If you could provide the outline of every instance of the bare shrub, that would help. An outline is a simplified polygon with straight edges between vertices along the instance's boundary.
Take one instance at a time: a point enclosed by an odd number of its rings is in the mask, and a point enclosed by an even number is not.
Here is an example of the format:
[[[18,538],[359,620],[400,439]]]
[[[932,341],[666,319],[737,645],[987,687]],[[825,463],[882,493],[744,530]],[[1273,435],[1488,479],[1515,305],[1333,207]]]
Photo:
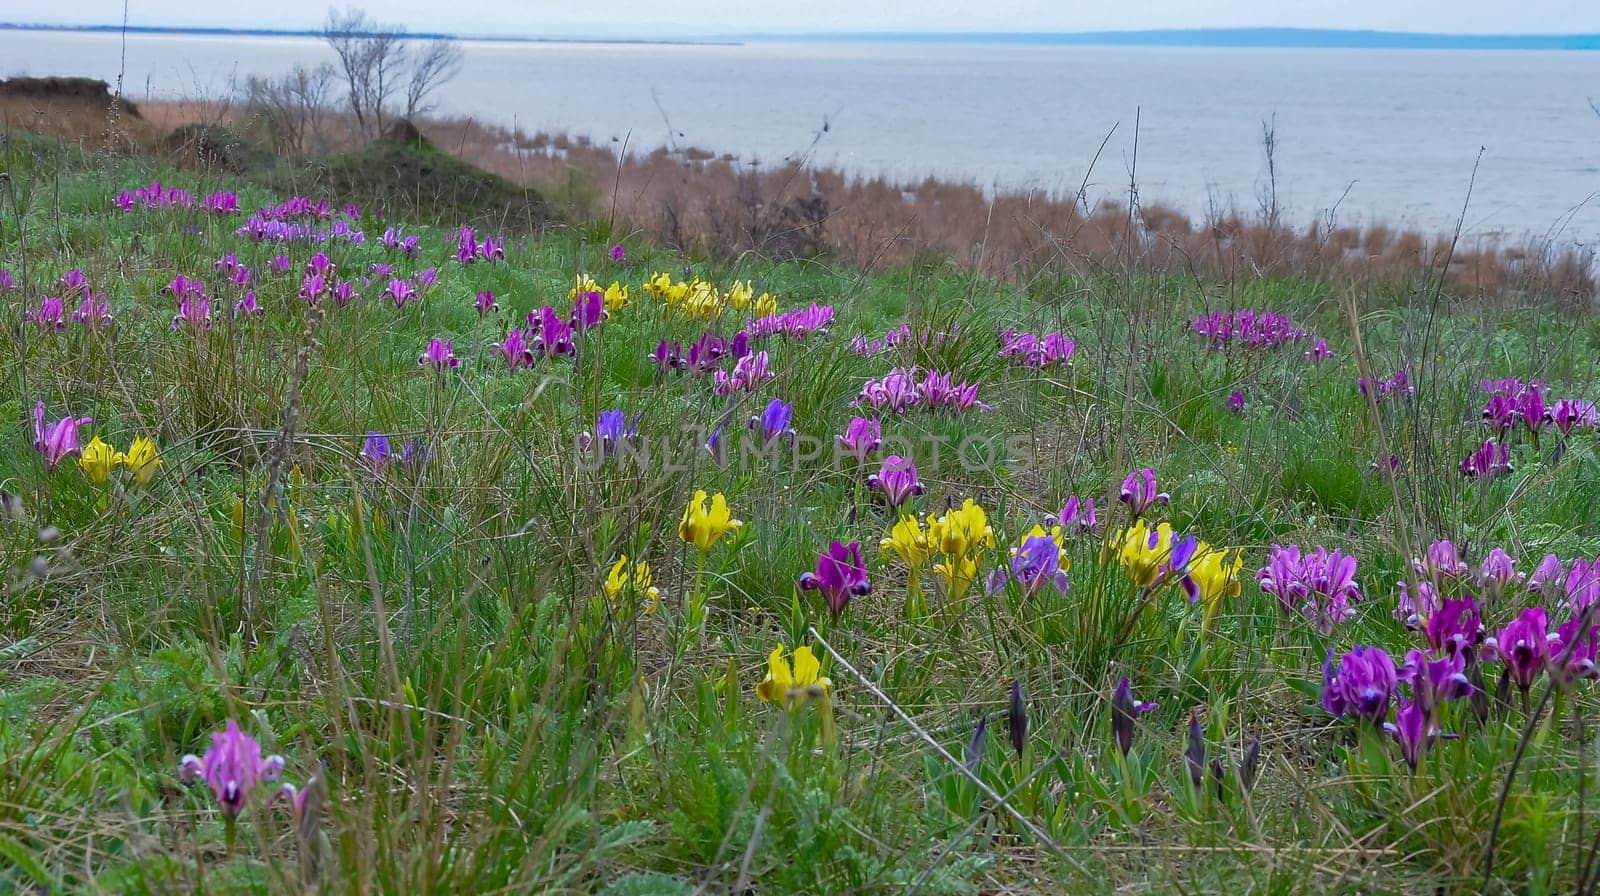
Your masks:
[[[404,26],[380,22],[356,8],[330,9],[322,34],[335,53],[346,85],[348,106],[363,139],[370,140],[384,133],[386,118],[398,112],[408,119],[429,110],[428,100],[435,90],[459,74],[463,55],[457,42],[444,39],[427,39],[419,44],[409,37]]]

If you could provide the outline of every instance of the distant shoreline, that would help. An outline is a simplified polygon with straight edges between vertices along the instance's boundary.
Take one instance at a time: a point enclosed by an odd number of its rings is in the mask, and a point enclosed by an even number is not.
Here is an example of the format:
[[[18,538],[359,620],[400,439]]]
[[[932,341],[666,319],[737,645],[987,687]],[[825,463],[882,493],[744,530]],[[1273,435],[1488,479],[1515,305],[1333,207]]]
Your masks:
[[[990,44],[1061,46],[1110,46],[1317,49],[1600,51],[1600,34],[1456,34],[1360,30],[1276,28],[1219,28],[1041,33],[1011,32],[866,32],[754,33],[663,38],[457,34],[438,32],[413,32],[411,36],[421,39],[450,39],[476,42],[641,45],[718,46],[781,42]],[[0,22],[0,31],[37,31],[65,33],[167,35],[321,38],[321,31],[260,28],[123,26],[118,24],[70,25]]]

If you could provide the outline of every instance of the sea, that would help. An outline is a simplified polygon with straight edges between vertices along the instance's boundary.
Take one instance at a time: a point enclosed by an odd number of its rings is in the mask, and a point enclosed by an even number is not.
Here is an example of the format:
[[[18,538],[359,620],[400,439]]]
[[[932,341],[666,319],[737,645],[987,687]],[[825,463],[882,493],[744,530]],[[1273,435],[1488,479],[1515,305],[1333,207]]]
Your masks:
[[[439,111],[527,131],[565,132],[642,151],[661,146],[699,147],[757,166],[794,159],[912,185],[930,177],[974,183],[988,190],[1088,195],[1089,199],[1164,204],[1199,218],[1218,210],[1256,211],[1275,202],[1284,218],[1296,224],[1385,225],[1446,234],[1460,221],[1467,235],[1588,245],[1600,241],[1600,64],[1600,52],[1132,47],[812,40],[709,43],[467,41],[462,70],[433,97]],[[316,38],[0,31],[0,75],[65,75],[103,78],[134,99],[229,98],[245,78],[333,60],[330,50]]]

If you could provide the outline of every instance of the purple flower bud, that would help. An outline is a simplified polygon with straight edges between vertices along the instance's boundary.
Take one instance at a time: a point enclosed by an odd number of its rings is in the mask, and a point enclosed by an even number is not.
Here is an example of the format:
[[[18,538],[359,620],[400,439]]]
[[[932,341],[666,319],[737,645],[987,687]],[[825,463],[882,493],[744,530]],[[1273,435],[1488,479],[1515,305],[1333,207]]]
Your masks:
[[[1013,679],[1011,690],[1008,715],[1008,730],[1011,742],[1019,757],[1023,755],[1027,742],[1027,735],[1029,722],[1021,685],[1019,680]]]

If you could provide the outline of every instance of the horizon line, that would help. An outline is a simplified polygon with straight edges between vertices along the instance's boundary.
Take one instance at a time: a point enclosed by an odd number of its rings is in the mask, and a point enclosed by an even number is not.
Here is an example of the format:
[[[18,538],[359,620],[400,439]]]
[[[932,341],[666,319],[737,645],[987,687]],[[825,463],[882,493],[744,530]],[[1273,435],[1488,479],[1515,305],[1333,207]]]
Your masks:
[[[1250,48],[1600,50],[1600,33],[1454,33],[1294,27],[1243,27],[1165,28],[1077,31],[910,31],[900,30],[715,32],[667,37],[592,34],[580,35],[479,34],[426,31],[407,32],[416,39],[485,42],[616,43],[678,45],[730,45],[748,42],[799,42],[984,43]],[[321,37],[321,30],[250,27],[132,25],[0,22],[0,30],[64,32]]]

